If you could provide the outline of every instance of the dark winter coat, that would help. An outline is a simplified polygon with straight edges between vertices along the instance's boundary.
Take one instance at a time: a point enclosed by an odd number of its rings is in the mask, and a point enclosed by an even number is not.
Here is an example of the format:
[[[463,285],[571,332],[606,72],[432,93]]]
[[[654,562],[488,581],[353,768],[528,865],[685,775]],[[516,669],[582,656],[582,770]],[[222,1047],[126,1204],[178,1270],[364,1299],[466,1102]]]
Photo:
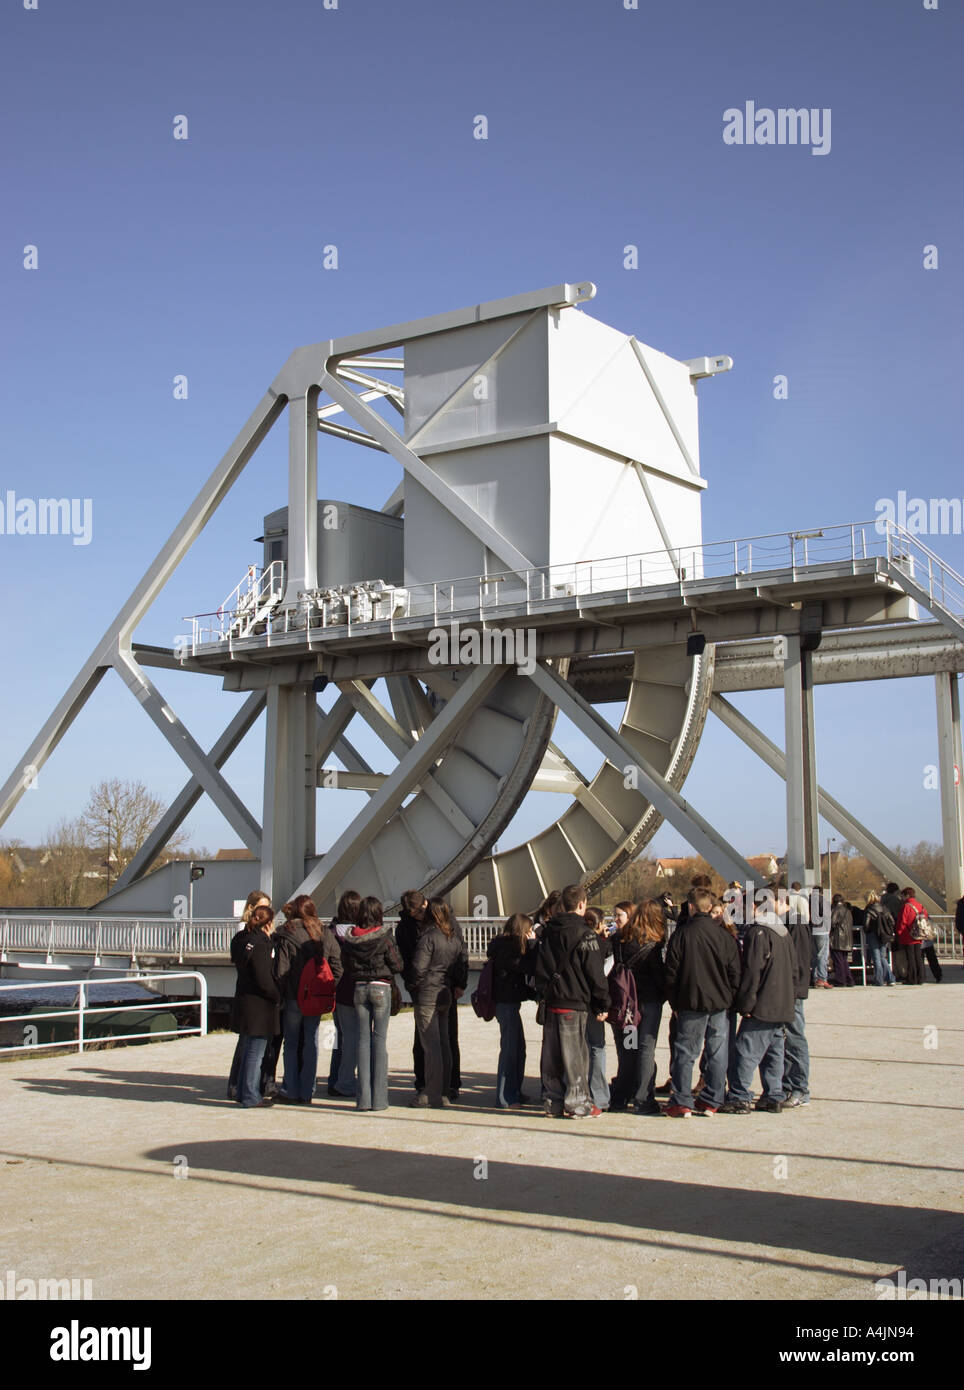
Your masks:
[[[403,977],[408,988],[412,988],[411,974],[418,941],[425,925],[424,921],[403,910],[400,916],[395,933],[396,943],[403,960]]]
[[[731,1009],[741,976],[740,951],[736,941],[714,917],[697,913],[673,933],[666,951],[665,971],[667,996],[674,1011],[717,1012]]]
[[[536,992],[549,1008],[587,1011],[595,1015],[608,1012],[610,1007],[608,986],[603,969],[603,949],[594,930],[587,926],[583,915],[563,912],[546,924],[538,949],[535,972]]]
[[[638,1003],[662,1003],[666,998],[666,984],[662,945],[658,942],[625,942],[617,938],[614,945],[614,964],[624,964],[633,974],[636,985]]]
[[[896,926],[899,921],[904,905],[904,901],[899,893],[885,893],[881,895],[881,904],[891,915]]]
[[[434,998],[443,987],[465,990],[468,978],[468,952],[459,926],[454,922],[452,935],[448,938],[433,922],[429,922],[418,938],[411,971],[413,997],[417,996],[418,1002],[424,1004]]]
[[[380,926],[372,928],[353,927],[339,938],[343,962],[351,973],[354,984],[378,981],[390,983],[393,974],[402,972],[404,963],[395,941],[393,930],[389,924],[384,923]]]
[[[281,996],[274,977],[274,947],[261,928],[240,932],[232,942],[232,956],[238,971],[236,992],[232,1007],[231,1026],[238,1033],[259,1037],[274,1037],[279,1031],[279,1005]]]
[[[851,951],[853,944],[853,917],[849,908],[844,904],[839,904],[832,908],[830,927],[830,937],[829,944],[831,949],[846,952]]]
[[[756,920],[748,930],[744,939],[742,977],[735,1003],[736,1011],[767,1023],[786,1024],[793,1022],[800,966],[797,949],[787,926],[772,914],[768,914],[769,921]],[[809,976],[809,960],[806,968]]]
[[[517,939],[513,936],[502,934],[493,938],[488,944],[487,955],[494,965],[493,996],[495,1003],[518,1003],[531,998],[532,994],[526,983],[526,977],[533,973],[535,962],[535,943],[530,939],[527,949],[520,954]]]
[[[321,956],[328,960],[336,986],[343,974],[340,948],[333,932],[325,926],[323,938],[315,942],[299,919],[294,919],[277,930],[272,939],[275,950],[275,975],[283,1000],[296,1000],[301,977],[305,964],[310,960]]]
[[[812,956],[812,934],[810,922],[792,921],[794,915],[791,911],[786,923],[794,948],[797,960],[797,977],[795,997],[801,1001],[808,998]]]

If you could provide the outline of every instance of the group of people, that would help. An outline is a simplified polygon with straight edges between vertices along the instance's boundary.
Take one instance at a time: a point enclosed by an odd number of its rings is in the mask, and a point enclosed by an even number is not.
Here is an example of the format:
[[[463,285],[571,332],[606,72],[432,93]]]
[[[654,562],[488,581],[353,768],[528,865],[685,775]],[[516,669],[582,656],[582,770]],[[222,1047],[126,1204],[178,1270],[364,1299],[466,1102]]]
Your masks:
[[[415,1105],[451,1106],[460,1086],[456,1003],[468,983],[468,954],[462,934],[447,904],[440,898],[427,899],[416,891],[405,894],[397,932],[384,920],[380,900],[349,891],[342,895],[334,921],[326,925],[318,917],[314,901],[302,894],[282,907],[284,922],[274,930],[275,913],[265,893],[251,892],[229,952],[238,975],[231,1024],[239,1035],[228,1085],[228,1097],[246,1108],[284,1103],[310,1106],[315,1091],[321,1014],[317,1000],[326,997],[314,981],[330,981],[335,1035],[328,1081],[328,1095],[354,1097],[358,1111],[381,1111],[388,1107],[388,1024],[401,1002],[396,976],[404,978],[415,1005],[416,1038],[413,1056],[416,1086]],[[283,1055],[283,1080],[279,1089],[275,1080],[279,1055]]]
[[[534,913],[511,915],[488,946],[492,1011],[500,1032],[495,1104],[507,1110],[538,1102],[551,1117],[593,1118],[608,1110],[677,1118],[794,1109],[811,1101],[804,1007],[810,987],[853,984],[848,962],[858,912],[875,986],[896,983],[887,955],[906,984],[922,984],[927,916],[911,889],[889,884],[859,909],[835,895],[829,908],[820,892],[778,885],[752,902],[734,885],[721,899],[712,892],[709,878],[697,876],[678,912],[671,897],[616,904],[610,920],[590,906],[580,884],[553,891]],[[330,924],[320,922],[312,899],[302,896],[283,906],[284,923],[275,931],[271,902],[259,892],[250,894],[230,952],[238,977],[232,1023],[239,1036],[227,1094],[242,1105],[310,1104],[315,1090],[320,1014],[305,1011],[304,980],[322,976],[331,982],[334,1029],[328,1095],[354,1098],[358,1110],[376,1112],[388,1108],[388,1024],[401,999],[396,977],[403,979],[414,1003],[413,1106],[448,1108],[460,1093],[457,1002],[468,985],[468,953],[460,928],[447,903],[412,890],[403,894],[397,930],[384,921],[379,900],[346,891]],[[537,1000],[542,1033],[539,1100],[525,1095],[526,1045],[521,1009],[526,1000]],[[669,1004],[670,1080],[657,1087],[655,1053],[663,1009]],[[615,1076],[607,1077],[607,1023],[616,1052]],[[273,1077],[283,1052],[283,1080],[279,1089]]]

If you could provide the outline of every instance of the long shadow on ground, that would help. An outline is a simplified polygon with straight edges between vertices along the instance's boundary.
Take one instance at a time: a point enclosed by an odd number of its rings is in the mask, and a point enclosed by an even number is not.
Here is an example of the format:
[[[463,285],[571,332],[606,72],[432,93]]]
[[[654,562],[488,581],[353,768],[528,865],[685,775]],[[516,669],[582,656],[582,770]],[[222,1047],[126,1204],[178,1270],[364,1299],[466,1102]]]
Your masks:
[[[757,1243],[770,1247],[899,1266],[907,1253],[928,1241],[959,1234],[964,1221],[954,1212],[873,1202],[699,1184],[656,1176],[638,1176],[499,1161],[489,1162],[486,1179],[477,1178],[480,1153],[457,1156],[389,1150],[320,1141],[249,1139],[185,1142],[149,1150],[144,1156],[170,1167],[175,1153],[182,1155],[193,1170],[283,1181],[317,1182],[326,1189],[317,1194],[326,1200],[358,1202],[366,1197],[401,1199],[416,1206],[440,1204],[459,1207],[468,1216],[505,1213],[617,1225],[632,1229],[690,1235],[723,1242]],[[377,1118],[358,1116],[359,1125],[378,1123]]]

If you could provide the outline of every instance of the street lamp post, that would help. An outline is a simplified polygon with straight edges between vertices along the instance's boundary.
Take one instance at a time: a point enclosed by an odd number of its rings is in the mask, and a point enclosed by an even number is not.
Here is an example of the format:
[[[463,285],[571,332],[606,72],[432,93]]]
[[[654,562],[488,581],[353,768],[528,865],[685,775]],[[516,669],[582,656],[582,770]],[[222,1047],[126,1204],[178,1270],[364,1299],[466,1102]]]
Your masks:
[[[828,848],[827,852],[828,864],[828,897],[832,900],[832,864],[831,845],[836,842],[836,837],[828,837]]]
[[[111,857],[111,833],[113,809],[108,806],[106,811],[107,819],[107,842],[106,865],[106,891],[108,895],[110,891]]]

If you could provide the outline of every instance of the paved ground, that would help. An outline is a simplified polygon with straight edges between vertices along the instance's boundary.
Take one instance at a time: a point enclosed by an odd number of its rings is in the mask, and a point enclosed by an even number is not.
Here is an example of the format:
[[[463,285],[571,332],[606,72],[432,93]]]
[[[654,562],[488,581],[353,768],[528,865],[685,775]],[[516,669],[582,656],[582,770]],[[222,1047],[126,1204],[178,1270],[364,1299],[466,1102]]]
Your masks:
[[[91,1278],[95,1298],[260,1297],[514,1298],[519,1297],[873,1299],[873,1280],[905,1267],[909,1277],[964,1277],[961,1169],[964,971],[952,966],[941,986],[820,992],[808,1003],[814,1102],[792,1113],[675,1121],[614,1115],[583,1122],[543,1119],[536,1110],[507,1113],[492,1108],[498,1030],[461,1010],[464,1103],[447,1113],[408,1110],[411,1014],[391,1022],[392,1109],[374,1117],[327,1098],[311,1107],[243,1111],[223,1099],[234,1036],[225,1034],[70,1057],[19,1059],[0,1066],[1,1270],[35,1278]],[[539,1031],[528,1005],[529,1076],[537,1074]],[[658,1051],[660,1078],[666,1075],[667,1053]]]

